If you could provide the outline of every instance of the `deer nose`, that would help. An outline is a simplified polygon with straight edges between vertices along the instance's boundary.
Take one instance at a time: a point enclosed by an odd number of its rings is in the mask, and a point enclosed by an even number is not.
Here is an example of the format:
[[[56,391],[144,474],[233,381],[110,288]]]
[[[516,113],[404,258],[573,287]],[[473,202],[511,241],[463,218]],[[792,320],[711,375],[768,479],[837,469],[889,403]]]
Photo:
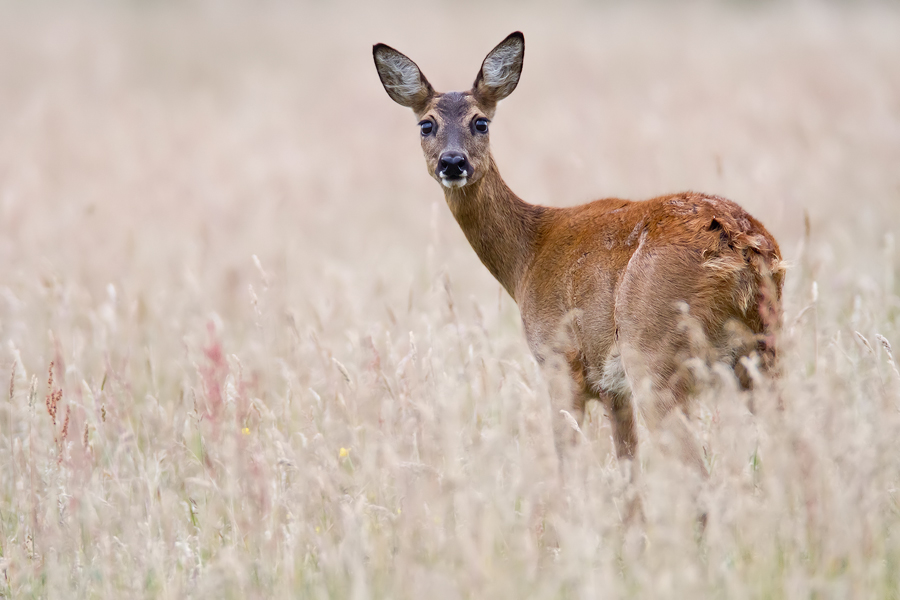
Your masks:
[[[468,162],[463,154],[459,152],[451,151],[441,155],[439,162],[439,174],[441,177],[453,179],[467,176],[468,170]]]

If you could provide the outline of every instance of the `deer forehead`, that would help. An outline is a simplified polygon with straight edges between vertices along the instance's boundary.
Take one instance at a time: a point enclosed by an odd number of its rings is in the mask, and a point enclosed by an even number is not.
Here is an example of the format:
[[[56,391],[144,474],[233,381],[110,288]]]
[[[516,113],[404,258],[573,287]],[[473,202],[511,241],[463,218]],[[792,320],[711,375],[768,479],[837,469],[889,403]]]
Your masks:
[[[439,116],[442,121],[446,123],[459,122],[465,122],[470,115],[480,112],[478,104],[471,92],[449,92],[435,96],[430,109]]]

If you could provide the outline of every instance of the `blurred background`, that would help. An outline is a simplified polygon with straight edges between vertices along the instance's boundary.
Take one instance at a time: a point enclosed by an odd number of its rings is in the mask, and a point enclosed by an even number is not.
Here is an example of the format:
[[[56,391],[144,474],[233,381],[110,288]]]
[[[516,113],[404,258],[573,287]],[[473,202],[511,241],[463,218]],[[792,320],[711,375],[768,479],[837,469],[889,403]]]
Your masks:
[[[562,206],[608,196],[640,199],[687,189],[723,195],[741,203],[778,237],[788,260],[796,259],[807,213],[821,269],[846,270],[846,278],[881,274],[874,257],[883,255],[884,235],[896,228],[900,211],[900,10],[895,4],[794,2],[669,3],[434,3],[4,2],[0,8],[0,252],[4,286],[34,276],[78,281],[93,295],[103,295],[109,282],[162,311],[172,287],[191,286],[197,307],[227,314],[246,303],[246,285],[254,273],[253,254],[289,288],[313,299],[331,276],[364,296],[389,288],[405,299],[415,280],[445,269],[475,296],[494,297],[497,285],[479,264],[443,204],[442,192],[424,169],[413,115],[385,95],[372,64],[371,45],[386,42],[413,58],[438,90],[468,89],[486,52],[512,30],[523,30],[528,49],[520,88],[498,109],[491,142],[503,176],[517,193],[530,202]]]
[[[0,402],[0,596],[350,597],[516,597],[703,597],[896,597],[899,573],[900,374],[888,344],[900,345],[897,233],[900,213],[900,4],[884,2],[397,2],[72,2],[0,0],[0,382],[9,377],[9,402]],[[609,195],[637,200],[690,189],[725,196],[743,205],[778,238],[786,261],[783,413],[762,393],[756,415],[728,385],[702,399],[696,424],[710,463],[709,520],[702,540],[697,534],[697,502],[679,469],[643,440],[646,551],[628,555],[619,511],[625,488],[599,408],[589,412],[561,501],[542,379],[525,345],[515,305],[477,259],[446,207],[440,187],[426,172],[414,115],[388,98],[372,64],[371,45],[384,42],[413,58],[438,91],[468,89],[487,51],[515,29],[526,34],[524,74],[516,91],[501,104],[491,127],[493,154],[508,185],[529,202],[565,207]]]

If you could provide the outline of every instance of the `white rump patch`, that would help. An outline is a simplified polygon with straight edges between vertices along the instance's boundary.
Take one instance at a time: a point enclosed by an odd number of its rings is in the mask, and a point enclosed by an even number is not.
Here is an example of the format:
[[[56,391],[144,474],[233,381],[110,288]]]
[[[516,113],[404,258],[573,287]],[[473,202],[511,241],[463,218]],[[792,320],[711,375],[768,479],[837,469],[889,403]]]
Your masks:
[[[631,388],[626,376],[620,353],[616,349],[608,355],[604,364],[602,374],[596,385],[601,390],[614,395],[621,395],[626,396],[631,394]]]

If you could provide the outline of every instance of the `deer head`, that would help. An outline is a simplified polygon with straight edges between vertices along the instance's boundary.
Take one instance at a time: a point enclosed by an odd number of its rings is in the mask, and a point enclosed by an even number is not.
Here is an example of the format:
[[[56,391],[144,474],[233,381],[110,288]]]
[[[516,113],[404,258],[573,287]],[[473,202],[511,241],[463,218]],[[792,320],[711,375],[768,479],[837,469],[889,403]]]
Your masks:
[[[463,92],[436,93],[414,61],[385,44],[374,45],[373,52],[376,67],[382,83],[389,96],[396,102],[413,110],[419,120],[421,142],[429,173],[447,189],[459,188],[478,181],[484,174],[490,161],[489,138],[489,126],[498,102],[508,96],[517,86],[523,65],[524,49],[524,35],[520,32],[514,32],[493,49],[484,60],[471,90]]]

